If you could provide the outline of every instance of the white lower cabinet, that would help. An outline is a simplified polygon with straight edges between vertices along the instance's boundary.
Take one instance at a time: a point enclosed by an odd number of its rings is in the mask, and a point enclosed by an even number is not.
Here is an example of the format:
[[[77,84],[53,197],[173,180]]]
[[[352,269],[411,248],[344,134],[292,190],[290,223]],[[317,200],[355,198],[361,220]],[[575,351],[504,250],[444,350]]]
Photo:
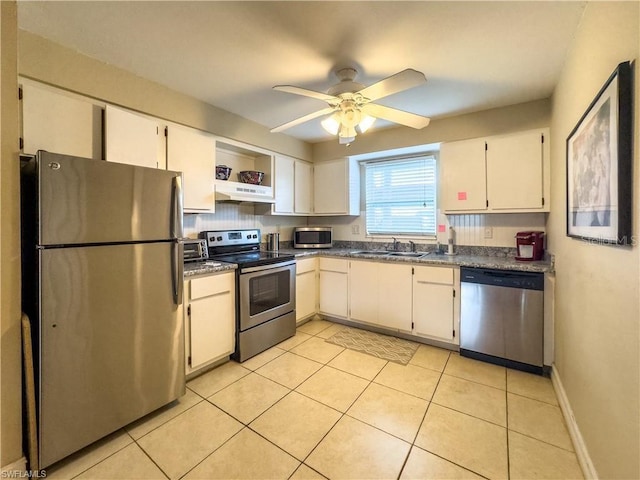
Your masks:
[[[320,257],[319,262],[319,313],[341,318],[348,318],[348,260],[332,258],[326,258]]]
[[[216,361],[223,359],[233,353],[235,349],[235,272],[226,272],[195,278],[185,281],[185,336],[187,361],[185,373],[189,374]]]
[[[450,343],[456,343],[455,300],[455,269],[446,267],[415,266],[413,277],[413,300],[412,304],[413,314],[413,333],[419,335]]]
[[[318,257],[300,259],[296,261],[296,321],[299,323],[316,314],[318,306],[318,284],[317,280],[318,274]]]
[[[411,331],[411,265],[372,262],[366,261],[350,261],[349,282],[350,320],[360,321],[386,328],[396,330]]]

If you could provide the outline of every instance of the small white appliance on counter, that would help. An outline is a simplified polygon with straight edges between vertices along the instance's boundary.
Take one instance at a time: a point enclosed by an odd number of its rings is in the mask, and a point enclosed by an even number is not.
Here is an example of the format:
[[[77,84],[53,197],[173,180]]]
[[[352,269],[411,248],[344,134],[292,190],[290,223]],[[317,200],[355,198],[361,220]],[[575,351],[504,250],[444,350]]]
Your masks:
[[[293,247],[300,249],[311,249],[332,248],[333,244],[332,237],[332,227],[326,226],[307,226],[305,227],[295,227],[293,233]]]

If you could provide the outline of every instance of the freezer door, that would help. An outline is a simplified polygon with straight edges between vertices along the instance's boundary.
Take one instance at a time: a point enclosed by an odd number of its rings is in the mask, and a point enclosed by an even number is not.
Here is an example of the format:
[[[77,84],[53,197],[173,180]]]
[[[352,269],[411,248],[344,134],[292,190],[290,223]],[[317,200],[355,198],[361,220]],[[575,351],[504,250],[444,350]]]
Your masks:
[[[182,196],[180,186],[181,177],[179,173],[156,169],[40,152],[35,161],[38,181],[39,245],[58,245],[147,241],[182,237]]]
[[[45,467],[185,394],[184,340],[182,306],[175,302],[174,275],[182,277],[182,270],[172,272],[173,243],[157,243],[51,249],[40,250],[39,384],[39,426],[40,466]]]

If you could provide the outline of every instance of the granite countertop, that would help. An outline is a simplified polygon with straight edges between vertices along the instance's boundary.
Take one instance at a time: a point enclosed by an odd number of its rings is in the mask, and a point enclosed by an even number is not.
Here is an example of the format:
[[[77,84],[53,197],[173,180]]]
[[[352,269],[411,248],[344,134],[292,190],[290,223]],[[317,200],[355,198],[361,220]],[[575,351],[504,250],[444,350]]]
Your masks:
[[[420,258],[376,255],[377,254],[357,253],[357,250],[331,248],[333,249],[310,250],[292,249],[279,249],[283,253],[290,253],[299,258],[310,256],[322,256],[374,260],[378,260],[388,262],[407,263],[422,265],[470,267],[491,268],[505,270],[525,271],[532,272],[553,273],[553,259],[538,261],[518,261],[512,257],[481,255],[454,255],[436,254],[432,252]]]
[[[189,277],[216,273],[226,271],[232,271],[236,269],[238,265],[234,264],[216,261],[199,261],[195,262],[187,262],[184,266],[184,278]]]

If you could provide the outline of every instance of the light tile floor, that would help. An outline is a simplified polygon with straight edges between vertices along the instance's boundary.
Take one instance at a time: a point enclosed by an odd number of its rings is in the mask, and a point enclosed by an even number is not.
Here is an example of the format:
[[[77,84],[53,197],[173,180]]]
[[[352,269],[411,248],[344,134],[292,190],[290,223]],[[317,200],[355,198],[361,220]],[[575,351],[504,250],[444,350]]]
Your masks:
[[[299,327],[296,336],[241,364],[229,362],[187,383],[187,395],[47,469],[47,478],[120,479],[323,479],[389,479],[466,478],[529,479],[541,478],[570,479],[583,478],[549,379],[468,359],[443,349],[421,345],[409,364],[404,366],[323,342],[343,326],[317,319]]]

